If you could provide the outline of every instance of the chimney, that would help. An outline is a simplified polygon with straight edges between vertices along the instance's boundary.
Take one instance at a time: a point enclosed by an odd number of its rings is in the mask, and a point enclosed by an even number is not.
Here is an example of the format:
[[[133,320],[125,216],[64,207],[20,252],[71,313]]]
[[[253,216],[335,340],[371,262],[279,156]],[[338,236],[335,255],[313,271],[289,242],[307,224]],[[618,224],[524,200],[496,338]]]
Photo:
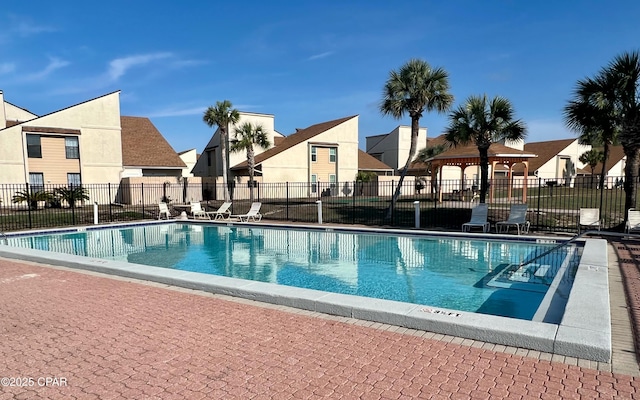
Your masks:
[[[6,123],[5,104],[4,99],[3,92],[4,91],[0,90],[0,129],[2,129],[6,128]]]

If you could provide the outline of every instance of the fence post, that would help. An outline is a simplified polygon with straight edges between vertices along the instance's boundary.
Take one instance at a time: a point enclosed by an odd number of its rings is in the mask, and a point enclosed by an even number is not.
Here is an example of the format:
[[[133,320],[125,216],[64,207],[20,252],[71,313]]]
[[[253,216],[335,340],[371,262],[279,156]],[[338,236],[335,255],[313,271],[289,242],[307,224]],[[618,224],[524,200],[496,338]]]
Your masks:
[[[538,189],[537,206],[536,223],[537,229],[540,229],[540,225],[539,221],[540,217],[540,202],[542,186],[541,187],[542,180],[539,176],[538,181]]]
[[[113,203],[111,195],[111,185],[112,184],[108,183],[108,192],[109,210],[109,218],[110,222],[113,222],[112,203]]]
[[[286,219],[288,222],[289,218],[289,183],[287,180],[286,185]]]
[[[141,193],[142,211],[142,216],[144,220],[144,214],[145,216],[144,209],[145,200],[144,197],[144,183],[141,183]]]
[[[31,206],[32,202],[31,200],[31,196],[29,196],[28,199],[29,200],[27,203],[28,209],[28,213],[29,229],[31,229],[33,228],[32,219]],[[31,194],[31,190],[29,186],[29,183],[26,183],[26,191],[25,193],[29,195]]]
[[[420,228],[420,202],[418,201],[414,201],[415,217],[415,228]]]
[[[98,223],[98,203],[96,202],[94,202],[93,209],[94,225],[97,225]]]
[[[317,205],[318,221],[319,224],[323,224],[322,211],[322,202],[321,200],[317,200],[316,203]]]
[[[352,224],[355,224],[355,219],[356,201],[356,181],[353,181],[353,191],[352,214]]]

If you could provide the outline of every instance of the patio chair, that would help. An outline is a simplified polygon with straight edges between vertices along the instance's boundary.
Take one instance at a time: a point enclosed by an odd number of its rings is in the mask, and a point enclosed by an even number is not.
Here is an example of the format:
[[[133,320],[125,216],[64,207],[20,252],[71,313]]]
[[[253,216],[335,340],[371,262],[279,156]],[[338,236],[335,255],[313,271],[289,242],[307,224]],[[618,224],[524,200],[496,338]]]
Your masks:
[[[210,221],[210,217],[202,208],[200,202],[191,202],[190,205],[191,209],[190,211],[194,219],[209,219]]]
[[[164,202],[160,202],[159,205],[159,213],[158,218],[159,220],[162,219],[162,216],[165,215],[167,219],[171,219],[172,217],[168,207],[168,204]]]
[[[522,233],[529,233],[530,223],[526,218],[527,214],[527,208],[528,208],[526,204],[515,204],[511,206],[508,218],[506,221],[501,221],[496,223],[496,231],[499,233],[508,233],[510,227],[516,227],[518,235]]]
[[[481,227],[483,230],[483,232],[489,232],[491,224],[487,221],[488,215],[488,205],[485,203],[481,203],[472,209],[471,219],[469,222],[462,224],[462,232],[470,232],[472,227]]]
[[[640,231],[640,210],[636,210],[632,208],[628,210],[628,216],[627,221],[625,227],[625,232],[627,233],[631,233],[634,231]]]
[[[211,217],[212,215],[214,220],[221,219],[228,219],[231,217],[231,213],[230,209],[232,204],[232,202],[225,202],[215,211],[207,212],[207,214]]]
[[[601,227],[600,213],[598,208],[580,208],[579,214],[578,227],[578,232],[579,234],[584,226],[589,230],[594,228],[599,231]]]
[[[257,222],[261,220],[262,216],[260,212],[261,204],[260,202],[253,202],[250,209],[246,214],[234,215],[231,216],[237,218],[241,222],[247,222],[250,220]]]

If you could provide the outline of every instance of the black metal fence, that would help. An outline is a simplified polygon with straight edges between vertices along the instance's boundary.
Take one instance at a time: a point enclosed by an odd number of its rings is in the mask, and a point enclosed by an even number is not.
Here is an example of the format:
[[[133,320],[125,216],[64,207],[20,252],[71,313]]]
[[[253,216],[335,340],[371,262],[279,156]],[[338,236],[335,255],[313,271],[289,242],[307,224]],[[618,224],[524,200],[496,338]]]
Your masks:
[[[469,221],[471,210],[478,202],[478,183],[455,180],[443,181],[433,185],[427,180],[416,180],[408,176],[401,194],[388,219],[388,211],[397,180],[385,182],[298,183],[258,183],[253,189],[253,199],[262,203],[261,212],[265,220],[291,221],[317,223],[320,206],[324,223],[355,224],[377,226],[414,227],[418,208],[420,227],[427,229],[459,230],[463,223]],[[96,184],[64,188],[48,185],[8,184],[0,185],[0,231],[7,231],[93,224],[96,220],[100,223],[118,222],[158,218],[158,203],[167,202],[174,216],[184,212],[189,214],[191,202],[199,202],[207,211],[216,210],[222,203],[222,185],[190,183],[186,181],[182,183],[146,184]],[[526,203],[532,231],[553,231],[576,232],[580,208],[599,208],[604,229],[623,231],[625,195],[620,177],[608,177],[603,189],[598,187],[597,178],[579,177],[571,180],[530,178],[494,179],[490,184],[485,200],[489,205],[489,222],[493,223],[507,219],[511,204]],[[246,184],[230,185],[233,214],[241,214],[249,209],[251,202],[250,188]]]

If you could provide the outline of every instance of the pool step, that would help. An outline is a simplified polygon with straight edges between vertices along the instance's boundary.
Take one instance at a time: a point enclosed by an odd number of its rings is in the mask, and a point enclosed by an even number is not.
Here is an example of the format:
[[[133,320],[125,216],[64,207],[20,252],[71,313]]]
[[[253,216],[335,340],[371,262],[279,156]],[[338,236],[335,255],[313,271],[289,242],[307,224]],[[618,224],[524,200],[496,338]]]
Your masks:
[[[551,269],[551,265],[543,265],[531,263],[525,266],[511,265],[505,268],[486,283],[488,287],[502,288],[540,292],[546,292],[551,280],[549,274]]]

